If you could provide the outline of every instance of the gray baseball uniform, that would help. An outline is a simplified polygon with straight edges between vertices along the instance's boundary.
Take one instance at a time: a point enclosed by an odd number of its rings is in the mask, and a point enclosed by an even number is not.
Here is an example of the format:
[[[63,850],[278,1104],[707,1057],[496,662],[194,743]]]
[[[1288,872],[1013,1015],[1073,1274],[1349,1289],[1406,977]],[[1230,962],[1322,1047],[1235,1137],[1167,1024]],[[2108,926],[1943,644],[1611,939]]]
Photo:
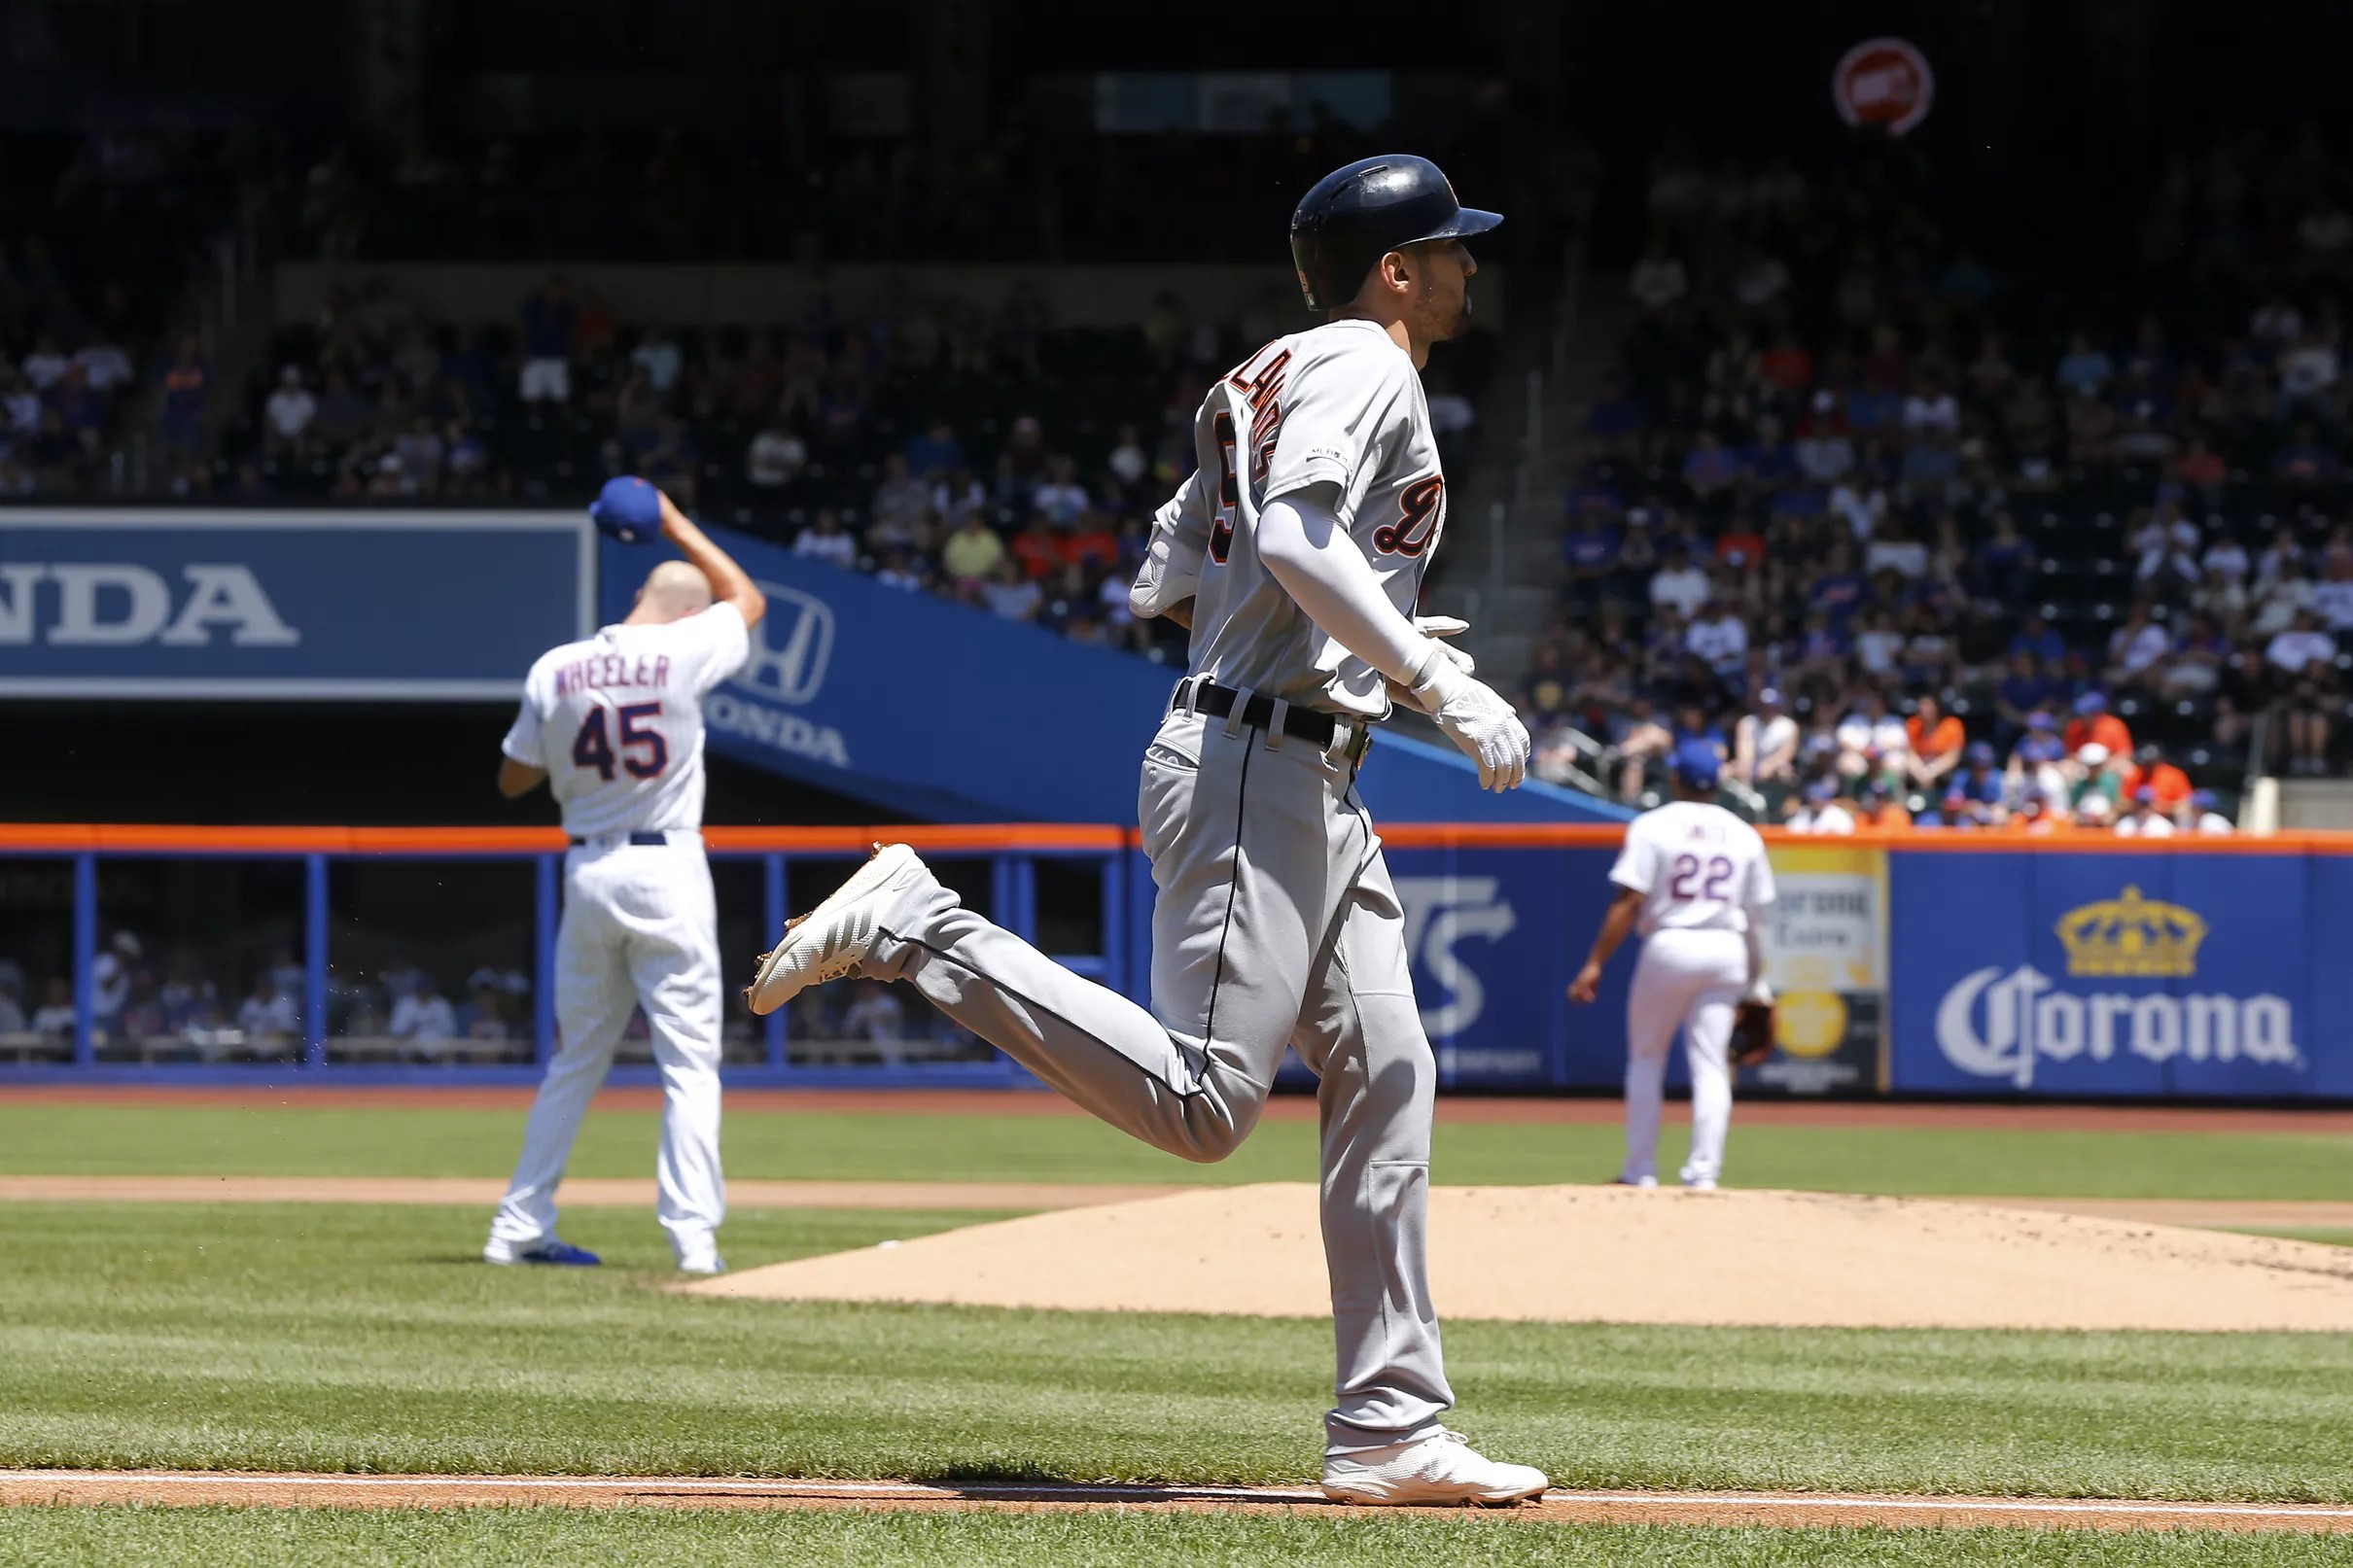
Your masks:
[[[1410,359],[1376,325],[1344,320],[1269,343],[1210,392],[1196,425],[1197,471],[1156,519],[1156,544],[1204,556],[1194,609],[1191,670],[1143,759],[1138,816],[1156,885],[1151,1010],[1071,973],[926,880],[884,908],[862,973],[912,983],[928,999],[1087,1109],[1152,1145],[1199,1162],[1223,1158],[1253,1129],[1287,1044],[1320,1076],[1321,1212],[1337,1339],[1337,1405],[1327,1417],[1328,1451],[1348,1452],[1433,1435],[1452,1400],[1426,1278],[1424,1232],[1435,1066],[1411,990],[1402,915],[1373,826],[1354,791],[1354,724],[1341,724],[1325,749],[1282,732],[1287,704],[1358,720],[1387,714],[1383,678],[1319,632],[1266,571],[1255,548],[1255,519],[1266,501],[1305,486],[1337,485],[1336,518],[1357,541],[1400,610],[1410,615],[1424,563],[1444,525],[1444,489],[1423,396]],[[1197,708],[1203,681],[1263,693],[1280,705],[1264,730]]]

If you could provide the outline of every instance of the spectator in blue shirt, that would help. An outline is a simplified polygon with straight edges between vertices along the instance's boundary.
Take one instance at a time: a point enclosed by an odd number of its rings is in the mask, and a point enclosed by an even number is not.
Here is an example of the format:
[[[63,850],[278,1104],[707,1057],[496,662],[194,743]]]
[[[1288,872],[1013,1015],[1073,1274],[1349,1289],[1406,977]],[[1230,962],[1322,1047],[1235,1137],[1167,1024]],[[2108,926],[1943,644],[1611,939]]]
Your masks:
[[[1846,398],[1846,421],[1851,430],[1861,435],[1891,429],[1901,424],[1903,398],[1891,388],[1877,388],[1858,385],[1848,392]]]
[[[2064,660],[2067,651],[2064,641],[2039,612],[2027,614],[2009,644],[2011,653],[2026,652],[2047,663]]]
[[[1853,571],[1851,549],[1843,541],[1831,546],[1824,572],[1815,578],[1809,596],[1809,608],[1827,614],[1833,627],[1843,629],[1865,598],[1865,581]]]
[[[571,393],[570,368],[577,309],[564,277],[553,274],[526,300],[522,308],[523,362],[518,382],[518,395],[523,401],[568,401]]]
[[[182,337],[177,359],[162,374],[163,399],[159,418],[160,431],[166,445],[185,452],[193,452],[201,445],[204,415],[211,384],[209,369],[201,358],[197,340],[193,334]]]
[[[2272,465],[2275,475],[2290,484],[2314,485],[2335,482],[2342,467],[2335,451],[2318,439],[2310,423],[2300,423],[2295,428],[2294,438],[2278,451]]]
[[[1699,747],[1712,749],[1721,762],[1731,754],[1723,731],[1705,714],[1698,704],[1687,703],[1678,710],[1675,723],[1670,733],[1671,750],[1676,753],[1682,752],[1686,747]]]
[[[1627,391],[1619,377],[1612,376],[1604,379],[1600,396],[1590,408],[1585,423],[1586,434],[1611,449],[1619,448],[1643,432],[1648,422],[1647,410],[1641,401]]]
[[[1563,541],[1563,555],[1569,574],[1569,596],[1575,602],[1588,605],[1601,597],[1617,569],[1620,546],[1619,532],[1601,515],[1589,515],[1577,520]]]
[[[1971,802],[1982,806],[1997,806],[2004,800],[2006,781],[1998,765],[1997,753],[1991,744],[1982,741],[1969,744],[1964,754],[1964,766],[1952,777],[1949,792],[1961,795]]]
[[[911,473],[919,478],[951,472],[966,466],[964,450],[952,425],[945,421],[935,421],[924,433],[908,436],[904,451]]]
[[[2059,684],[2044,673],[2044,665],[2029,651],[2019,649],[2013,652],[2009,669],[1997,685],[1997,712],[2005,723],[2018,729],[2023,729],[2028,714],[2047,708],[2056,699]]]
[[[2072,334],[2068,353],[2057,366],[2054,379],[2070,391],[2083,397],[2096,397],[2113,375],[2114,369],[2110,357],[2093,345],[2088,333],[2079,331]]]
[[[1703,500],[1712,498],[1738,482],[1742,475],[1742,465],[1738,454],[1723,446],[1712,431],[1703,430],[1682,466],[1682,478],[1695,494]]]
[[[1798,471],[1792,449],[1783,437],[1779,422],[1769,414],[1757,421],[1752,440],[1738,454],[1751,479],[1761,485],[1777,486],[1795,477]]]

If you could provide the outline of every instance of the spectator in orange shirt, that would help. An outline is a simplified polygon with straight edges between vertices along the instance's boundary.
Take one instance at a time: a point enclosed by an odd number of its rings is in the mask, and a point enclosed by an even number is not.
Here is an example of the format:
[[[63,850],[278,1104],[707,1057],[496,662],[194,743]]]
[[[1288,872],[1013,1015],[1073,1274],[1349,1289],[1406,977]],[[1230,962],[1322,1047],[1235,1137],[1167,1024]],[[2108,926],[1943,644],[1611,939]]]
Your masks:
[[[1058,578],[1069,562],[1064,539],[1056,533],[1043,512],[1034,512],[1025,531],[1012,540],[1010,553],[1030,579],[1041,582]]]
[[[1910,754],[1905,768],[1914,783],[1924,789],[1933,789],[1960,764],[1967,739],[1960,719],[1945,712],[1939,698],[1932,694],[1919,697],[1914,714],[1905,720],[1905,730],[1910,743]]]
[[[2159,748],[2153,744],[2145,744],[2136,750],[2132,765],[2125,771],[2123,783],[2123,798],[2133,801],[2142,787],[2151,788],[2157,810],[2170,818],[2193,793],[2192,784],[2182,769],[2164,760]]]
[[[2030,836],[2059,836],[2072,832],[2075,828],[2066,812],[2054,809],[2049,795],[2041,790],[2028,792],[2019,811],[2013,813],[1998,831]]]
[[[1766,541],[1751,520],[1743,517],[1730,523],[1716,540],[1715,553],[1722,567],[1735,572],[1752,573],[1760,570],[1764,560]]]
[[[1091,573],[1098,574],[1112,571],[1119,563],[1119,542],[1100,513],[1088,508],[1077,517],[1063,543],[1066,559]]]
[[[2133,746],[2128,729],[2120,717],[2107,712],[2105,695],[2097,691],[2087,691],[2078,698],[2075,706],[2076,717],[2068,723],[2062,737],[2067,752],[2075,755],[2085,744],[2096,744],[2106,748],[2111,756],[2125,756],[2133,753]]]
[[[1874,780],[1862,790],[1856,814],[1857,827],[1864,830],[1906,831],[1914,825],[1911,814],[1900,801],[1896,800],[1883,781]]]

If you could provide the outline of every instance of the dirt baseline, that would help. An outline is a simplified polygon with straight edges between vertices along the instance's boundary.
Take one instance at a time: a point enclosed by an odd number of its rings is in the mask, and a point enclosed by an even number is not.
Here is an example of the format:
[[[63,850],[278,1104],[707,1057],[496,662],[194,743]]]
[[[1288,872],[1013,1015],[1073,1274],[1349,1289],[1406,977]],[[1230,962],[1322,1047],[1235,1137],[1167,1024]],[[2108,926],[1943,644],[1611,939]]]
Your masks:
[[[2353,1249],[2090,1217],[1904,1199],[1763,1191],[1702,1193],[1612,1187],[1434,1188],[1429,1220],[1432,1292],[1447,1318],[1716,1325],[2203,1331],[2353,1331]],[[1033,1308],[1321,1317],[1330,1309],[1314,1186],[1269,1183],[1039,1214],[756,1269],[683,1287],[691,1294],[762,1299],[920,1303]]]
[[[474,1177],[30,1174],[0,1176],[0,1202],[65,1202],[235,1203],[344,1203],[495,1206],[508,1185],[503,1177]],[[729,1183],[730,1202],[739,1212],[770,1208],[1037,1211],[1126,1202],[1196,1190],[1195,1185],[965,1181],[804,1180],[741,1178]],[[1927,1196],[1916,1201],[2085,1215],[2160,1225],[2234,1230],[2353,1230],[2353,1202],[2318,1200],[2210,1200]],[[568,1178],[560,1192],[566,1208],[651,1208],[657,1201],[653,1182],[647,1178]]]
[[[1038,1484],[929,1484],[916,1482],[679,1478],[420,1476],[0,1470],[0,1506],[96,1505],[242,1506],[395,1509],[483,1506],[651,1507],[683,1509],[775,1509],[1209,1512],[1223,1510],[1326,1516],[1387,1513],[1332,1504],[1311,1488],[1270,1487]],[[2147,1500],[1946,1497],[1812,1493],[1555,1491],[1529,1505],[1486,1515],[1498,1522],[1809,1527],[2015,1528],[2353,1533],[2353,1507]]]

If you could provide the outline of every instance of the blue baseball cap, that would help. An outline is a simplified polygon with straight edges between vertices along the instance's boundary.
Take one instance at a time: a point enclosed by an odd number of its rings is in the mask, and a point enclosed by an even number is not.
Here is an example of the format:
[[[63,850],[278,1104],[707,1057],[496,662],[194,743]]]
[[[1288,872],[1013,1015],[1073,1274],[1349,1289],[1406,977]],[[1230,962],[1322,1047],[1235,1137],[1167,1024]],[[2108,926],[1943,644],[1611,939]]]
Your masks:
[[[1713,749],[1703,744],[1688,743],[1676,750],[1668,763],[1671,777],[1688,787],[1699,789],[1713,789],[1718,784],[1721,765],[1720,760]]]
[[[1837,785],[1833,781],[1826,779],[1814,781],[1807,786],[1805,793],[1807,800],[1818,803],[1825,803],[1836,799]]]
[[[2103,711],[2106,706],[2105,696],[2100,691],[2089,690],[2078,697],[2074,706],[2078,714],[2090,714]]]
[[[2216,796],[2211,789],[2199,788],[2193,791],[2189,797],[2191,804],[2200,810],[2210,810],[2215,806]]]
[[[2026,719],[2027,728],[2034,730],[2047,730],[2054,727],[2055,721],[2053,715],[2047,712],[2038,710],[2029,714]]]
[[[1996,751],[1990,743],[1981,741],[1973,743],[1969,746],[1965,754],[1969,764],[1990,766],[1996,762]]]
[[[1779,706],[1782,702],[1782,695],[1776,687],[1767,685],[1759,692],[1758,701],[1761,706]]]

